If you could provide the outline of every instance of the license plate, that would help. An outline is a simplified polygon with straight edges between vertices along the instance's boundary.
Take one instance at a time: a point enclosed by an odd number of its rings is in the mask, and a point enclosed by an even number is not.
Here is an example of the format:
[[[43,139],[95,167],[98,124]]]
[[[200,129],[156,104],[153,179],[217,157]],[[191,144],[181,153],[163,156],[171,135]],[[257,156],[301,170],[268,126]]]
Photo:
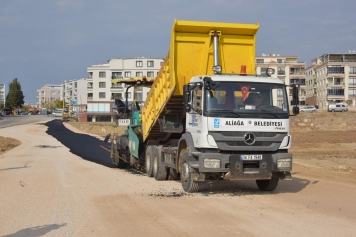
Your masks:
[[[240,160],[262,160],[262,155],[241,155],[240,158]]]

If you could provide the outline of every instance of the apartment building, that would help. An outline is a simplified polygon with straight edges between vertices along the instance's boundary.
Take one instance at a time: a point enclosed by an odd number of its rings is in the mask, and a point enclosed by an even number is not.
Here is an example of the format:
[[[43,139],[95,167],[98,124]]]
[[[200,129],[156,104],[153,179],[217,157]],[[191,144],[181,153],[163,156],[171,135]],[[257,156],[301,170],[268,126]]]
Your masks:
[[[266,74],[267,68],[271,68],[275,69],[275,74],[272,75],[273,78],[278,78],[283,81],[287,85],[298,85],[300,105],[306,105],[306,82],[305,84],[306,78],[305,72],[306,66],[306,62],[298,62],[298,56],[281,56],[278,54],[262,54],[262,56],[256,56],[256,74],[261,75]],[[287,87],[287,92],[289,97],[290,105],[292,102],[292,97],[289,95],[292,95],[292,87]]]
[[[61,85],[54,85],[46,84],[41,88],[37,90],[37,96],[38,100],[37,105],[39,108],[46,108],[46,103],[49,102],[57,100],[59,100],[61,96],[60,90],[61,92]]]
[[[322,109],[326,110],[329,104],[340,103],[344,103],[352,106],[356,106],[356,54],[352,53],[347,54],[325,54],[312,60],[312,65],[306,69],[306,89],[307,103],[311,105],[317,105]]]
[[[67,81],[65,80],[61,85],[61,98],[59,99],[63,100],[65,105],[70,107],[69,108],[70,112],[81,113],[86,112],[87,100],[87,80],[84,78],[79,78],[81,79],[76,79]]]
[[[134,101],[134,89],[124,83],[112,84],[111,79],[128,79],[137,77],[141,78],[145,77],[150,78],[156,77],[163,63],[164,59],[139,57],[141,58],[131,58],[121,59],[121,58],[109,60],[107,64],[93,65],[87,68],[88,75],[87,80],[87,98],[88,102],[87,109],[87,117],[88,121],[114,121],[117,116],[115,102],[114,104],[115,99],[122,99],[124,102],[127,94],[129,105]],[[138,89],[136,95],[136,101],[141,102],[145,101],[150,88],[144,87]]]
[[[3,104],[5,106],[6,95],[5,94],[5,84],[0,84],[0,104]],[[1,107],[0,109],[2,109]]]

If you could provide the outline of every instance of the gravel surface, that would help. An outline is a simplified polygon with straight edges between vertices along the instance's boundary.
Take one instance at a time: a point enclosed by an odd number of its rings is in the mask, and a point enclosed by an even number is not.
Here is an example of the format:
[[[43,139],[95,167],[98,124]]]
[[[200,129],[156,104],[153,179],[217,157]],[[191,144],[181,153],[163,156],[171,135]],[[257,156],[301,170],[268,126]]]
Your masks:
[[[85,134],[77,134],[68,130],[61,124],[61,120],[55,120],[42,124],[31,124],[0,129],[0,135],[15,138],[23,143],[1,156],[0,163],[0,236],[226,236],[355,236],[356,206],[354,199],[356,192],[356,186],[347,184],[325,181],[321,178],[307,178],[297,173],[293,174],[294,179],[290,181],[281,181],[277,189],[270,193],[260,192],[253,181],[234,182],[218,181],[206,183],[206,189],[196,195],[183,193],[179,181],[156,181],[135,170],[112,168],[108,162],[108,153],[99,147],[103,141]]]

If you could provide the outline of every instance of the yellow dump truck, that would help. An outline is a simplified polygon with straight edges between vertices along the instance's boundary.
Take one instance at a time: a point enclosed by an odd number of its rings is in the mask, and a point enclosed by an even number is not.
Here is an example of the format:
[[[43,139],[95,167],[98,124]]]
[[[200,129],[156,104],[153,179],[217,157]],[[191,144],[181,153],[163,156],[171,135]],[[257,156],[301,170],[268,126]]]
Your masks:
[[[243,180],[255,180],[260,190],[271,191],[277,187],[279,179],[291,179],[292,157],[288,150],[291,146],[291,137],[289,131],[289,100],[285,84],[280,79],[270,78],[274,71],[268,67],[263,75],[255,75],[255,47],[258,24],[244,24],[209,22],[200,22],[175,20],[172,28],[169,52],[153,84],[143,107],[131,111],[130,123],[124,136],[113,138],[111,156],[114,163],[120,167],[127,163],[142,165],[149,177],[153,177],[157,180],[165,180],[169,178],[180,178],[184,190],[188,192],[197,192],[202,183],[208,179]],[[293,88],[293,104],[298,104],[297,90]],[[294,106],[293,113],[298,115],[298,107]]]

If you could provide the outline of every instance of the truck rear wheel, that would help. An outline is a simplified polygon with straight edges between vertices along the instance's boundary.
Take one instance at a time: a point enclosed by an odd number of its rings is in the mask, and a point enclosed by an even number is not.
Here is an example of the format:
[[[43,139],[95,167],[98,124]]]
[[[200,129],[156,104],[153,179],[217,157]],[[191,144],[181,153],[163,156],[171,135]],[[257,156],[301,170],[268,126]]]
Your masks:
[[[146,173],[148,177],[153,177],[153,153],[155,149],[156,151],[156,146],[152,145],[148,145],[150,146],[147,146],[146,150],[145,165]]]
[[[274,191],[278,185],[279,179],[278,177],[272,177],[271,179],[267,180],[256,180],[256,183],[258,187],[261,191]]]
[[[162,147],[164,146],[157,146],[156,152],[154,153],[153,158],[153,174],[156,180],[160,181],[165,180],[166,180],[167,174],[167,166],[166,168],[163,164],[163,158]]]
[[[192,168],[188,166],[190,165],[188,163],[189,159],[188,152],[184,150],[183,152],[181,165],[180,170],[180,177],[183,189],[185,191],[190,193],[197,192],[199,191],[200,183],[193,180],[193,177]]]

